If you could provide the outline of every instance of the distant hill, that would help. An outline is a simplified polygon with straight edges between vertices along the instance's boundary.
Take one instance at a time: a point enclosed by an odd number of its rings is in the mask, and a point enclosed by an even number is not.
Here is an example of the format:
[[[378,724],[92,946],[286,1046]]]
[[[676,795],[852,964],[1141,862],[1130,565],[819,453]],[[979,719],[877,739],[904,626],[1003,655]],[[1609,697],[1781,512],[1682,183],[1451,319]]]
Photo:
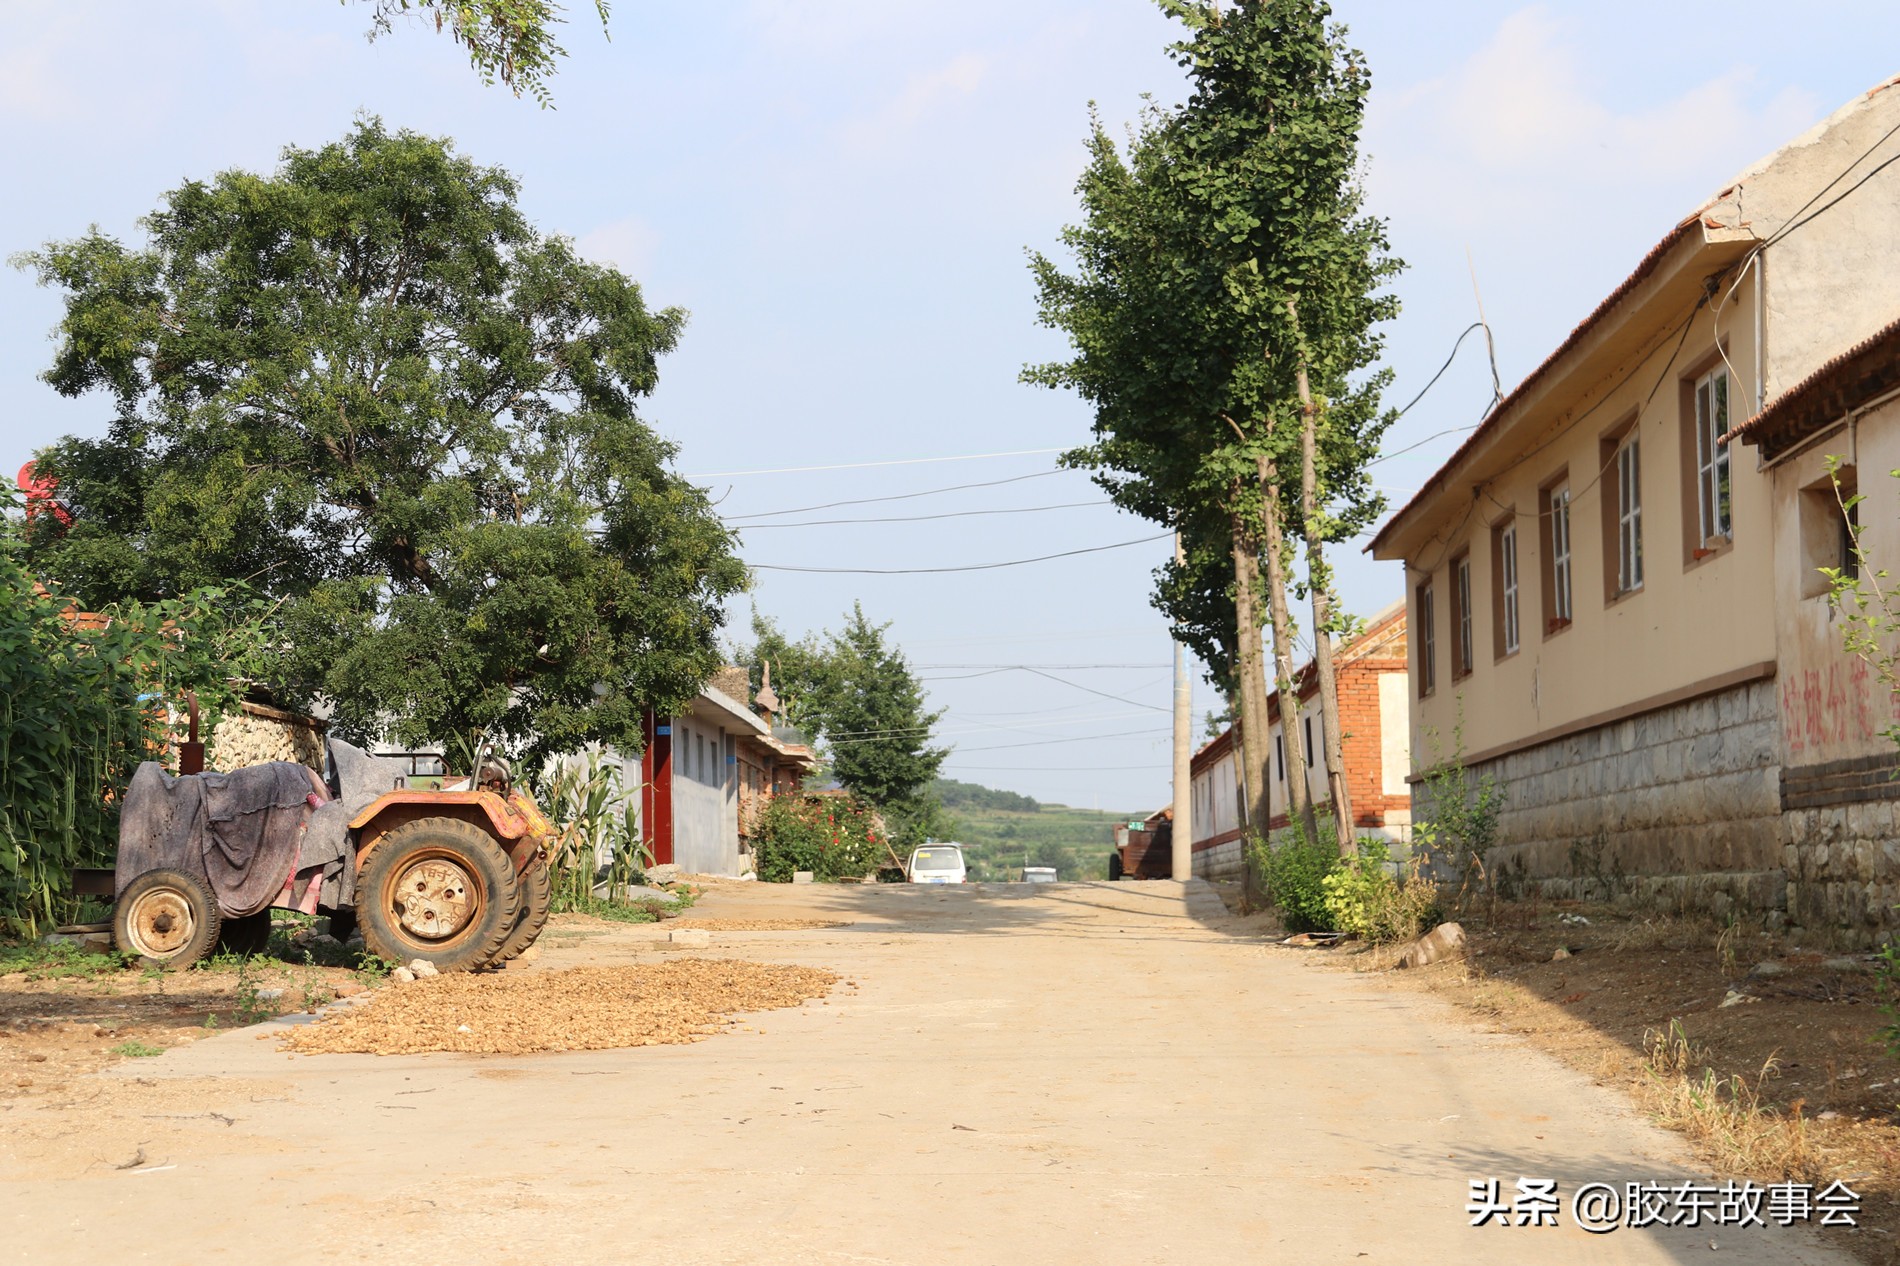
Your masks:
[[[956,822],[954,838],[963,844],[972,880],[1017,880],[1024,866],[1055,866],[1060,880],[1107,878],[1107,857],[1113,849],[1113,826],[1130,818],[1131,814],[1081,809],[1039,802],[1030,797],[950,779],[938,779],[932,787]]]

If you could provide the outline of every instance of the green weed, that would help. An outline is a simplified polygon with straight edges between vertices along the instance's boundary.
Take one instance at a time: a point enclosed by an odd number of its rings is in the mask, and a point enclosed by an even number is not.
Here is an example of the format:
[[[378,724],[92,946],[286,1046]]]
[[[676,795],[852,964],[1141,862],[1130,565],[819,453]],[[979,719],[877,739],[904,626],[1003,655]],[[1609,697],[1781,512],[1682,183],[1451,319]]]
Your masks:
[[[138,1058],[158,1056],[163,1053],[164,1048],[147,1044],[136,1040],[128,1040],[110,1048],[111,1053],[125,1057]]]

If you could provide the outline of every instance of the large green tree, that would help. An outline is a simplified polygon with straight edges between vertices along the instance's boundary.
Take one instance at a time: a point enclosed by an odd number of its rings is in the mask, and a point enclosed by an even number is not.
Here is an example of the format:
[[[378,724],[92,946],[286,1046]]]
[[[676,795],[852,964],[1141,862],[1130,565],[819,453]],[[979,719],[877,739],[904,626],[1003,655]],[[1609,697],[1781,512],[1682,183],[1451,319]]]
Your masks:
[[[873,624],[857,603],[843,629],[829,635],[828,662],[820,705],[827,748],[834,775],[843,786],[884,809],[910,813],[928,798],[928,790],[948,752],[930,745],[931,732],[943,712],[925,710],[922,684],[912,671],[901,649],[886,642],[887,624]]]
[[[1261,606],[1271,624],[1281,697],[1292,698],[1295,628],[1288,603],[1293,541],[1304,540],[1317,627],[1328,635],[1340,626],[1328,607],[1323,544],[1347,538],[1381,509],[1365,470],[1389,417],[1377,407],[1385,376],[1367,372],[1380,350],[1374,327],[1397,311],[1381,288],[1398,266],[1387,254],[1382,223],[1361,214],[1356,145],[1368,81],[1362,60],[1318,0],[1159,0],[1190,32],[1173,50],[1190,75],[1193,90],[1185,107],[1145,110],[1124,151],[1096,122],[1079,191],[1087,220],[1064,234],[1078,267],[1072,275],[1034,256],[1043,320],[1070,336],[1073,359],[1028,370],[1029,380],[1077,390],[1096,410],[1094,442],[1069,459],[1091,468],[1119,505],[1180,530],[1188,556],[1159,577],[1157,602],[1237,693],[1253,823],[1262,830],[1268,816]],[[1290,810],[1311,821],[1302,783],[1293,779]],[[1287,726],[1289,765],[1301,768],[1299,726]],[[1337,706],[1329,707],[1329,756],[1337,763]],[[1342,781],[1336,780],[1339,819],[1346,818]]]
[[[596,740],[636,748],[642,708],[676,711],[716,667],[724,600],[746,583],[732,540],[702,492],[667,469],[674,451],[637,412],[686,319],[679,309],[650,310],[632,279],[577,257],[569,240],[539,234],[518,211],[515,180],[456,153],[450,143],[365,122],[320,150],[288,149],[272,175],[233,171],[174,189],[145,223],[149,241],[132,248],[95,230],[21,258],[66,299],[48,382],[65,396],[105,393],[117,413],[103,439],[65,438],[39,455],[38,467],[75,511],[71,527],[39,515],[31,540],[31,564],[85,601],[155,600],[231,579],[246,579],[277,601],[278,683],[295,702],[329,701],[345,734],[383,730],[412,742],[494,727],[530,755]]]

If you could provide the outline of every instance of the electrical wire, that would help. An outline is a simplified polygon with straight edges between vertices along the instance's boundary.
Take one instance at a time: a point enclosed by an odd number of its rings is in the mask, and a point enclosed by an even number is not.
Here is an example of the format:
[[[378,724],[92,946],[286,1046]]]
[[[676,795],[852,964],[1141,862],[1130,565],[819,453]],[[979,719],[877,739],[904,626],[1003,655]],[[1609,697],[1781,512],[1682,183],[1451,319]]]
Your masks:
[[[1487,327],[1483,321],[1478,321],[1467,327],[1457,338],[1450,354],[1440,368],[1410,402],[1398,411],[1393,420],[1395,422],[1401,418],[1425,396],[1451,366],[1465,340],[1473,331]]]
[[[690,473],[680,476],[686,479],[709,479],[799,473],[806,473],[932,464],[1028,456],[1059,454],[1068,451],[1063,448],[1042,449],[905,459],[893,459],[823,465],[713,472]]]
[[[776,528],[914,522],[973,517],[1032,513],[1111,504],[1109,499],[1103,498],[1089,501],[1028,507],[976,510],[913,516],[880,517],[735,525],[741,531]]]
[[[905,500],[951,492],[1007,485],[1071,472],[1065,467],[1002,479],[984,481],[875,497],[849,499],[816,505],[730,516],[726,516],[728,522],[747,519],[771,517],[810,512],[847,506]]]
[[[1004,750],[1026,747],[1063,744],[1147,735],[1151,736],[1169,733],[1166,727],[1147,729],[1031,741],[1017,743],[969,748],[958,748],[955,753]]]
[[[755,570],[811,574],[893,575],[938,574],[995,570],[1069,557],[1132,547],[1170,538],[1172,533],[1164,532],[1153,536],[1107,545],[1070,550],[1036,557],[983,564],[928,568],[836,568],[765,564],[748,564]]]

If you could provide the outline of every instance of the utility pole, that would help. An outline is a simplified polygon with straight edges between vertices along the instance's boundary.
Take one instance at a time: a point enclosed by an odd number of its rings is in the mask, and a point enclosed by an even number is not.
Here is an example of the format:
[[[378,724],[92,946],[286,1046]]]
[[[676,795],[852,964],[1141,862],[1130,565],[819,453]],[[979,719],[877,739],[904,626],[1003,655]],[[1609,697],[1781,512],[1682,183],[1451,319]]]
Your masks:
[[[1192,724],[1191,687],[1184,644],[1177,635],[1174,642],[1173,799],[1171,866],[1173,880],[1184,882],[1192,876],[1191,750],[1191,728]],[[1177,567],[1184,565],[1185,557],[1181,537],[1177,530],[1174,540],[1174,557]]]

